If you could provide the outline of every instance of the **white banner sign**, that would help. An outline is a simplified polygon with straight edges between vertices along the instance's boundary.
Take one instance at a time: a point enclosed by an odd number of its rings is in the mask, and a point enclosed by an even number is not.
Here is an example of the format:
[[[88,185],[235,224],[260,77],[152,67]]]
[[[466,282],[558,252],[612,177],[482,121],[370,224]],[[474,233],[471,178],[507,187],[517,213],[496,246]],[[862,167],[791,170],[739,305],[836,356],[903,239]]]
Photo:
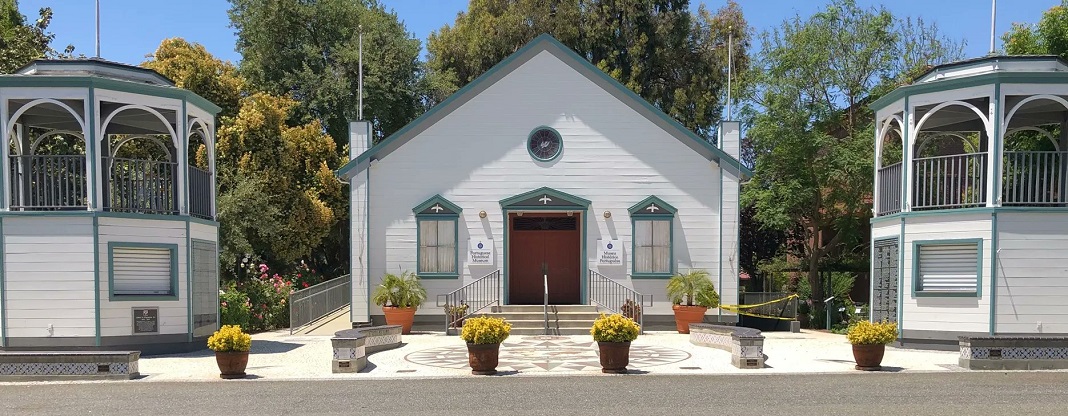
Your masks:
[[[493,247],[492,240],[488,240],[475,238],[471,238],[468,245],[469,249],[468,263],[471,265],[493,265]]]
[[[599,249],[598,252],[598,265],[618,266],[623,265],[622,243],[621,240],[598,240]]]

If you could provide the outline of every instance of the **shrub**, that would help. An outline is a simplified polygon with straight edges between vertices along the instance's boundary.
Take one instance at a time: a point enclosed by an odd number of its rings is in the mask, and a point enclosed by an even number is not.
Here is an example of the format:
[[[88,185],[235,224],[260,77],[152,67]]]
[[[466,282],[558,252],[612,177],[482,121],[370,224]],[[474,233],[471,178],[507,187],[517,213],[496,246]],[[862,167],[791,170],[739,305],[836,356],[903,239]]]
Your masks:
[[[856,345],[862,345],[889,344],[896,340],[897,336],[897,327],[896,323],[884,322],[878,322],[874,323],[866,321],[858,321],[850,327],[847,334],[847,338],[850,343]]]
[[[375,290],[372,296],[372,302],[379,306],[386,306],[407,308],[408,307],[418,307],[427,299],[427,294],[420,282],[418,276],[413,273],[405,271],[399,275],[395,275],[390,273],[385,274],[382,282]]]
[[[606,315],[602,313],[599,318],[595,321],[590,332],[596,342],[630,342],[637,338],[640,330],[640,326],[635,321],[620,314]]]
[[[220,294],[220,302],[221,324],[226,325],[236,325],[242,327],[249,327],[250,317],[251,317],[250,308],[251,304],[247,295],[244,292],[238,291],[232,284],[227,290]]]
[[[502,342],[509,337],[511,325],[502,318],[498,318],[483,316],[466,319],[461,332],[461,338],[468,343],[479,344],[497,344]]]
[[[673,305],[701,306],[708,308],[713,308],[719,306],[719,297],[708,272],[704,270],[692,270],[684,274],[681,273],[671,277],[667,285],[667,294]]]
[[[239,326],[233,325],[224,325],[210,337],[207,342],[209,348],[214,351],[221,352],[246,352],[250,350],[251,344],[251,339],[250,335],[243,332]]]

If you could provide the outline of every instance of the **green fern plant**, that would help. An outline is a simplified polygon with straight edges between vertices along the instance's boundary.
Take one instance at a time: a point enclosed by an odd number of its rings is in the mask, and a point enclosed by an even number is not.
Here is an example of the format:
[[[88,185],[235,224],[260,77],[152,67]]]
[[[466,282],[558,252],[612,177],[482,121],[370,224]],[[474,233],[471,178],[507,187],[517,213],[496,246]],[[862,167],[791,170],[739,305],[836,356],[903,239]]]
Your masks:
[[[405,271],[398,275],[387,273],[384,276],[381,284],[377,287],[372,295],[372,302],[379,306],[386,306],[406,308],[411,307],[419,307],[427,298],[427,293],[416,274]]]
[[[667,294],[673,305],[698,306],[702,306],[708,308],[718,307],[719,303],[719,296],[715,289],[712,281],[708,272],[704,270],[691,270],[686,273],[681,273],[671,277],[667,285]]]

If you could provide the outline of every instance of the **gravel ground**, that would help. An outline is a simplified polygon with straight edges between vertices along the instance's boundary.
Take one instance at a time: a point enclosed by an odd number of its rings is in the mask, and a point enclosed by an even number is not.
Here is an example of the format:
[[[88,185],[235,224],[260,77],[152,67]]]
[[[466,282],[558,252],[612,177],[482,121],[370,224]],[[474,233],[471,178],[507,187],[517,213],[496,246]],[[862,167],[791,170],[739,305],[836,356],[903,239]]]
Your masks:
[[[401,348],[375,353],[368,357],[369,367],[358,374],[334,374],[329,370],[332,353],[329,336],[291,335],[286,331],[255,334],[247,372],[251,378],[274,379],[339,379],[427,378],[469,376],[467,368],[445,368],[411,363],[404,358],[411,353],[445,347],[462,347],[464,343],[457,337],[434,333],[422,333],[404,336]],[[631,346],[654,346],[686,352],[690,356],[680,361],[638,368],[638,373],[659,374],[719,374],[817,373],[854,372],[851,349],[844,336],[820,332],[804,331],[800,333],[765,332],[764,352],[768,357],[765,370],[741,370],[731,366],[729,352],[690,344],[688,336],[671,332],[648,332],[633,342]],[[146,381],[198,381],[218,379],[218,371],[212,351],[167,356],[143,357],[140,361],[140,371]],[[883,362],[885,370],[909,372],[946,371],[964,371],[957,366],[958,352],[899,349],[888,347]],[[517,376],[600,375],[597,371],[556,368],[549,372],[541,369],[510,372]],[[529,341],[528,337],[513,336],[504,344],[503,351],[513,343]],[[569,341],[590,342],[589,336],[571,336]]]

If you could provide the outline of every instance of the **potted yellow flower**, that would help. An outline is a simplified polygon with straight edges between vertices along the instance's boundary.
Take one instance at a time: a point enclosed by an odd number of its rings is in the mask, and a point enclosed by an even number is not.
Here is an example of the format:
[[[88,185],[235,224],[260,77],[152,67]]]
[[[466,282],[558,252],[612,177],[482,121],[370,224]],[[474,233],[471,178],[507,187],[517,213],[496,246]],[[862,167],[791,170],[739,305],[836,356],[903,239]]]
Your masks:
[[[897,336],[897,323],[859,321],[850,326],[847,333],[847,339],[852,345],[853,354],[856,364],[855,369],[866,371],[881,371],[881,362],[884,355],[886,345],[896,340]]]
[[[228,379],[242,378],[246,376],[245,371],[247,365],[251,343],[250,335],[242,332],[239,325],[225,325],[208,338],[207,344],[211,350],[215,351],[217,364],[220,370],[220,378]]]
[[[594,339],[598,344],[600,362],[603,373],[627,373],[626,367],[629,363],[629,349],[631,341],[637,338],[641,327],[633,320],[620,314],[606,315],[602,313],[595,322],[590,332]]]
[[[496,374],[496,367],[498,363],[500,344],[510,335],[511,325],[502,318],[480,316],[466,319],[461,332],[461,338],[467,342],[469,357],[469,364],[472,369],[472,374],[479,375],[491,375]]]

